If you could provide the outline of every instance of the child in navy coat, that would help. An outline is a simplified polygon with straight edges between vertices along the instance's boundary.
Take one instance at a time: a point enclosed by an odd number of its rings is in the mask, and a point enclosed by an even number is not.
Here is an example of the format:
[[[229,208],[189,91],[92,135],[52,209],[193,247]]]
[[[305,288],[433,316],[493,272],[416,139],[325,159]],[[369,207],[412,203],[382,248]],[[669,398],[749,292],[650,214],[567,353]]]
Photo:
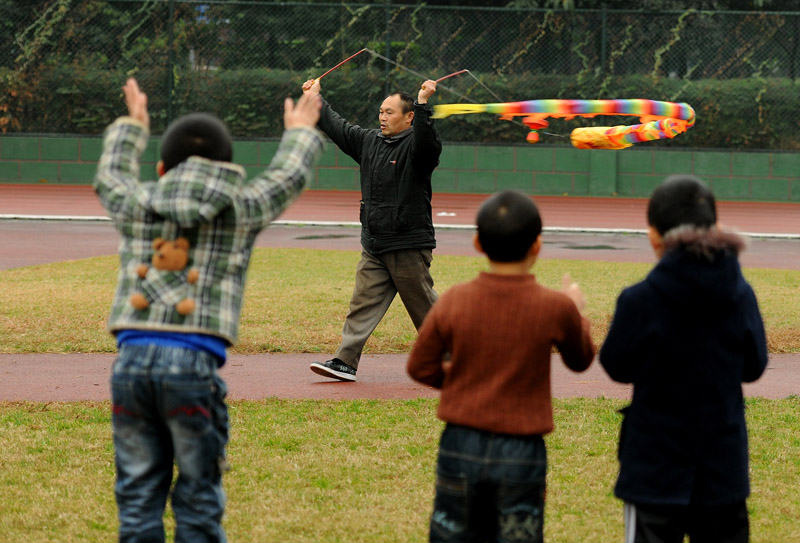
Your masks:
[[[625,502],[625,543],[682,543],[687,533],[692,543],[740,543],[749,541],[749,523],[745,500],[749,494],[747,433],[741,384],[759,379],[768,363],[765,333],[755,294],[742,275],[737,256],[745,245],[741,236],[718,229],[714,196],[704,182],[692,176],[671,176],[655,189],[648,206],[649,240],[660,261],[643,281],[626,289],[620,294],[609,332],[600,352],[600,362],[613,380],[633,384],[632,402],[625,409],[619,444],[620,470],[614,493]]]

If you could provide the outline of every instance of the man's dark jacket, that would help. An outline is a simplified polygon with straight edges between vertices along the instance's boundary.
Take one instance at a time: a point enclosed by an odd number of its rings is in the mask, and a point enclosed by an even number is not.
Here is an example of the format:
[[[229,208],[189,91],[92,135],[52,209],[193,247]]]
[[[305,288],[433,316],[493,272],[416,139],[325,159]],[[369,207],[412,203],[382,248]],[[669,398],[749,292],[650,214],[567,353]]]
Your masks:
[[[615,314],[599,359],[612,380],[633,384],[632,404],[625,408],[619,446],[620,471],[614,494],[625,501],[642,504],[719,505],[743,501],[749,494],[747,433],[741,383],[759,379],[767,364],[767,350],[763,323],[753,290],[741,274],[737,254],[744,244],[739,236],[714,230],[687,230],[665,238],[670,247],[645,280],[624,290],[618,300]]]
[[[413,248],[435,248],[435,240],[431,203],[431,176],[439,161],[442,145],[432,119],[433,109],[429,104],[414,103],[414,120],[410,129],[387,138],[377,129],[365,129],[347,122],[333,110],[324,100],[318,127],[345,153],[355,160],[360,166],[361,194],[360,221],[362,225],[361,240],[363,248],[368,252],[375,255],[388,251]]]

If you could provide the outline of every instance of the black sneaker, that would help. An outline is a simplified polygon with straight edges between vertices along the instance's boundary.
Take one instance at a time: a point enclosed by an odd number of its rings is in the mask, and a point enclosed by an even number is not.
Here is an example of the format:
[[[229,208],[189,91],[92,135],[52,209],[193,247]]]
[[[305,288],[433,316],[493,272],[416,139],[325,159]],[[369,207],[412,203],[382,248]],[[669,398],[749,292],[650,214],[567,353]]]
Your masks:
[[[320,375],[344,381],[356,381],[356,369],[355,369],[336,358],[323,362],[313,362],[310,366],[311,371]]]

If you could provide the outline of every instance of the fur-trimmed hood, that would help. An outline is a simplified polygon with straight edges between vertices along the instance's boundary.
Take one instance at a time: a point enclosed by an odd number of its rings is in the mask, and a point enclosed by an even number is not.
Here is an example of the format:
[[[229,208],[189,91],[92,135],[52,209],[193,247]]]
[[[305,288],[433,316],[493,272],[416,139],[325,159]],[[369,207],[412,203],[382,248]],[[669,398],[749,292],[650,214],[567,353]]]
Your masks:
[[[709,228],[698,228],[688,225],[683,225],[668,231],[663,238],[664,246],[667,251],[678,248],[683,249],[693,254],[712,260],[720,253],[731,252],[737,256],[746,248],[747,242],[743,237],[736,233],[729,231],[722,231],[715,227]]]
[[[699,229],[691,227],[679,227],[666,233],[663,239],[666,250],[660,261],[648,276],[648,280],[656,289],[665,293],[669,302],[681,306],[694,307],[699,299],[713,303],[711,307],[693,308],[702,312],[721,310],[733,303],[745,292],[746,285],[739,266],[738,255],[747,246],[744,238],[735,233],[714,228],[706,229]]]

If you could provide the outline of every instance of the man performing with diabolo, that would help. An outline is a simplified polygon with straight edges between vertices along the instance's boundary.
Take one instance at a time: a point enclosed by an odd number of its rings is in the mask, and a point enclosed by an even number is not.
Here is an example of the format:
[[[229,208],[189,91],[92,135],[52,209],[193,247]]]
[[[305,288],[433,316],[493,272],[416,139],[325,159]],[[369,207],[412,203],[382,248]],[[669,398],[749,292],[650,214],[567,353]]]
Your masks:
[[[355,285],[339,348],[330,360],[311,363],[311,370],[324,376],[345,381],[354,381],[363,346],[383,317],[398,293],[416,328],[420,327],[425,316],[437,297],[429,270],[435,242],[431,203],[431,175],[438,164],[442,146],[432,118],[433,110],[428,101],[436,90],[436,81],[426,80],[421,86],[416,99],[404,92],[394,92],[384,99],[379,112],[380,129],[365,129],[346,121],[324,100],[318,126],[344,152],[360,165],[361,202],[360,211],[362,254],[357,268]],[[320,94],[319,79],[304,82],[303,89],[304,94]]]

